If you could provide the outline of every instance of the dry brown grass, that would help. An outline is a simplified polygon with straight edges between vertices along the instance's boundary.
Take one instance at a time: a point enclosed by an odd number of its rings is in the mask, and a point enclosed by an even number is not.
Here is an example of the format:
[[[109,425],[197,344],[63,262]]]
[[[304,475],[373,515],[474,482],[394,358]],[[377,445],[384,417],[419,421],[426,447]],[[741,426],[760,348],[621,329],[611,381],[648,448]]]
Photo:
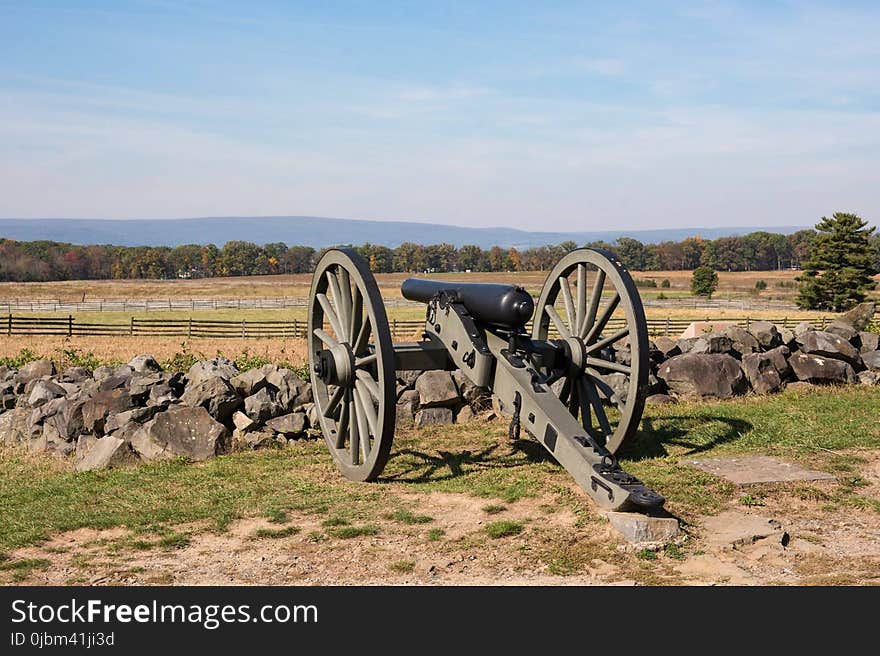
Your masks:
[[[15,336],[0,339],[0,358],[16,356],[23,349],[28,349],[42,356],[60,361],[64,360],[64,352],[76,350],[83,354],[91,354],[103,362],[127,361],[139,354],[150,354],[160,361],[166,361],[186,349],[198,357],[212,357],[220,353],[234,360],[240,356],[256,356],[276,362],[288,362],[295,365],[304,364],[307,359],[306,342],[301,339],[274,340],[262,339],[193,339],[184,341],[180,338],[152,337],[75,337]]]

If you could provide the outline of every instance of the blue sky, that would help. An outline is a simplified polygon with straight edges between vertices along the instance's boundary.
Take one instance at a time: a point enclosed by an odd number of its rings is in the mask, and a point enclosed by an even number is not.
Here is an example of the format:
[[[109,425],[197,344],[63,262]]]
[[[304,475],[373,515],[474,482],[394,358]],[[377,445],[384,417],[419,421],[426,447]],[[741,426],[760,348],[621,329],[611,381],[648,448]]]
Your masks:
[[[224,215],[311,215],[561,230],[703,226],[807,225],[835,210],[854,211],[876,222],[880,207],[880,8],[877,2],[578,2],[177,2],[169,0],[117,0],[106,2],[0,0],[0,217],[152,218]]]

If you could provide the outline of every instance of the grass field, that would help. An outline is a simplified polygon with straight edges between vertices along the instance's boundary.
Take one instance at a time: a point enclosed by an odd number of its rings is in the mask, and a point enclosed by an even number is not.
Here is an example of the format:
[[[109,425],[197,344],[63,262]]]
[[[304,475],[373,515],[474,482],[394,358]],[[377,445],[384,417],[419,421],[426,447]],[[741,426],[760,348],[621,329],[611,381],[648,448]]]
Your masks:
[[[862,526],[875,537],[880,521],[880,425],[877,420],[880,401],[876,389],[850,387],[721,402],[648,407],[637,441],[625,452],[623,465],[667,497],[667,509],[686,523],[688,538],[657,553],[628,550],[593,505],[535,441],[508,441],[504,423],[442,427],[399,433],[388,467],[378,484],[354,484],[339,477],[322,441],[300,441],[283,449],[233,454],[200,464],[172,463],[76,474],[67,462],[7,450],[0,452],[0,581],[47,582],[349,582],[550,582],[561,579],[658,583],[686,583],[711,555],[700,527],[707,517],[724,510],[773,512],[786,523],[794,545],[829,541],[816,526]],[[681,464],[684,458],[748,453],[773,454],[837,474],[835,482],[755,485],[746,492],[711,475]],[[873,551],[849,554],[837,543],[816,553],[795,551],[789,574],[781,574],[775,563],[765,574],[770,583],[880,582],[880,557],[875,538]],[[736,575],[716,573],[713,582],[737,582]]]

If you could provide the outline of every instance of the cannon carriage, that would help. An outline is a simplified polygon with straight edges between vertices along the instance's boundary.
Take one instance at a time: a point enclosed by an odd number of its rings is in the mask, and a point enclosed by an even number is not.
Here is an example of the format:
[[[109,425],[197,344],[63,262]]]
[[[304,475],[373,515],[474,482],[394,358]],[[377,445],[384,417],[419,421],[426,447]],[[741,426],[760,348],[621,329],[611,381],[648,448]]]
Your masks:
[[[396,420],[396,370],[460,370],[474,385],[492,393],[510,422],[510,435],[516,438],[522,429],[542,444],[600,507],[611,510],[658,509],[665,499],[621,468],[614,454],[637,429],[644,407],[648,373],[648,337],[642,302],[627,270],[612,254],[600,249],[579,249],[566,254],[549,274],[536,302],[524,289],[511,285],[407,279],[400,289],[405,298],[426,304],[425,328],[420,341],[393,344],[385,308],[375,280],[366,262],[352,249],[327,250],[316,266],[308,306],[308,343],[313,393],[324,438],[339,471],[353,481],[372,481],[380,475],[390,455]],[[531,334],[526,327],[533,317]]]

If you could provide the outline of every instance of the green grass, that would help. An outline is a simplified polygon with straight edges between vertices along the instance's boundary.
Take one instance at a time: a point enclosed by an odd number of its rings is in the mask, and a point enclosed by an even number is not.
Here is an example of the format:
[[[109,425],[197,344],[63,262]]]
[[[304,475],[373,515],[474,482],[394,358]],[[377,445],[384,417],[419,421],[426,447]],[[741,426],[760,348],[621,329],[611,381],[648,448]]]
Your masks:
[[[367,524],[369,525],[357,526],[340,526],[329,530],[329,533],[334,537],[341,539],[349,539],[364,536],[378,535],[379,529],[375,525]]]
[[[490,515],[498,514],[507,510],[507,506],[496,504],[490,504],[483,507],[482,511]]]
[[[505,422],[488,424],[442,427],[397,433],[389,465],[377,484],[347,482],[335,469],[322,441],[300,441],[295,448],[236,453],[201,463],[172,462],[144,465],[137,468],[74,473],[69,464],[54,458],[32,456],[13,449],[0,450],[0,552],[36,544],[57,533],[84,527],[96,529],[127,527],[146,548],[180,548],[185,537],[170,538],[183,524],[196,523],[207,530],[222,531],[235,519],[261,516],[279,524],[301,514],[326,515],[321,539],[372,534],[390,511],[392,521],[407,525],[427,523],[424,515],[414,513],[413,495],[436,493],[462,494],[485,499],[484,511],[528,497],[558,496],[575,509],[586,505],[575,495],[566,495],[572,480],[535,441],[524,438],[513,444],[507,439]],[[833,507],[874,507],[861,490],[858,470],[864,463],[856,448],[880,448],[880,426],[876,420],[878,398],[876,389],[856,386],[727,401],[649,407],[636,441],[621,456],[623,466],[666,497],[669,510],[687,521],[697,515],[713,512],[735,499],[735,486],[683,463],[690,459],[749,452],[775,455],[840,474],[837,491],[813,485],[793,486],[791,494],[820,500]]]
[[[497,539],[520,534],[523,530],[523,525],[519,522],[507,520],[503,520],[488,524],[485,529],[490,538]]]
[[[431,517],[426,515],[414,515],[411,511],[404,509],[399,509],[386,517],[397,522],[398,522],[410,525],[430,523],[435,520]]]
[[[254,537],[258,539],[275,539],[289,537],[295,535],[301,531],[300,527],[292,526],[288,526],[280,529],[260,528],[255,531]]]
[[[389,569],[395,572],[402,573],[411,573],[415,568],[415,562],[408,560],[401,560],[389,564]]]
[[[431,528],[427,533],[427,539],[433,542],[440,541],[445,534],[445,530],[438,528]]]

